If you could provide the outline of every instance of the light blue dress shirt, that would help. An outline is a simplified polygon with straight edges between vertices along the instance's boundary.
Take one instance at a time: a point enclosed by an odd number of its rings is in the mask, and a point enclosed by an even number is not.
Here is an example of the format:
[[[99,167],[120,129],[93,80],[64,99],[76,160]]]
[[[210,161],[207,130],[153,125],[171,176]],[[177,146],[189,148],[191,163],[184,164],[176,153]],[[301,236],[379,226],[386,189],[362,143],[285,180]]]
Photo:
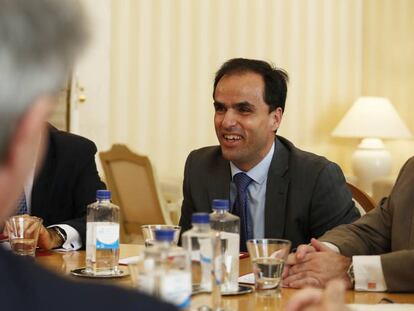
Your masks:
[[[248,187],[247,192],[248,207],[250,212],[253,224],[253,230],[254,238],[264,238],[264,220],[265,210],[266,184],[268,172],[275,150],[275,144],[274,142],[267,155],[253,168],[246,172],[243,171],[238,168],[231,162],[230,163],[232,178],[233,179],[234,175],[240,172],[244,172],[253,180]],[[237,193],[236,184],[232,181],[230,185],[230,197],[231,207],[233,207]]]

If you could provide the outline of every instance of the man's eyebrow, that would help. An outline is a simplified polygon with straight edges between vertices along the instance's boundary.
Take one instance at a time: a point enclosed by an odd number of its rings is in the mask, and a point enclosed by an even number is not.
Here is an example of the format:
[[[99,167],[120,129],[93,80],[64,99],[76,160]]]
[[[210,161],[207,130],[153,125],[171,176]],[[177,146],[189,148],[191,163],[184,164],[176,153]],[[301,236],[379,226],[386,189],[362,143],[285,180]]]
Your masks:
[[[233,105],[232,106],[236,108],[249,108],[253,110],[254,108],[255,110],[255,106],[250,103],[246,101],[242,101],[244,102],[240,102]]]
[[[225,105],[227,104],[218,101],[214,101],[213,104],[216,107],[225,107],[234,109],[247,108],[252,109],[250,110],[255,110],[255,106],[251,104],[252,103],[245,101],[236,103],[229,105]]]
[[[234,106],[245,105],[253,106],[252,105],[252,104],[247,101],[242,101],[244,102],[235,103]]]

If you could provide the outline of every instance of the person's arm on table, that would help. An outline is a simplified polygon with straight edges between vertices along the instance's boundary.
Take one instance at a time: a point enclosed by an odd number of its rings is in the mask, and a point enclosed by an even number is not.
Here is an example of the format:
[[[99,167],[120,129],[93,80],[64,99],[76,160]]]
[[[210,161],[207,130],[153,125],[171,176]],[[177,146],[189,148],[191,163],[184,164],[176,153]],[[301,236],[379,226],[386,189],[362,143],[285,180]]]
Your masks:
[[[381,263],[380,256],[353,256],[352,259],[344,256],[339,253],[339,249],[334,245],[330,243],[317,241],[313,238],[312,245],[301,245],[295,254],[291,254],[288,260],[288,265],[292,265],[285,273],[284,286],[296,288],[301,288],[305,286],[310,286],[321,287],[325,286],[326,282],[334,278],[340,278],[344,280],[348,288],[355,287],[356,290],[363,291],[386,291],[387,287],[385,281]]]
[[[306,286],[321,287],[325,287],[328,281],[335,279],[340,279],[346,284],[346,288],[352,288],[353,285],[351,280],[348,275],[348,270],[353,260],[334,251],[316,239],[311,239],[311,245],[301,245],[295,254],[290,255],[287,263],[289,267],[284,275],[283,285],[295,288],[302,288]]]

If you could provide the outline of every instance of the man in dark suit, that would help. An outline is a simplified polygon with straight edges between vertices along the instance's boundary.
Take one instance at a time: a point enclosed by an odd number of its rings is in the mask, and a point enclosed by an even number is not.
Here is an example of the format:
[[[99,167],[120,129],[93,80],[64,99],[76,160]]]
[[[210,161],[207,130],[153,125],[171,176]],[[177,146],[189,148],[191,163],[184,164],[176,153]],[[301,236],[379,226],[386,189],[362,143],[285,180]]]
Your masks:
[[[39,246],[47,249],[62,246],[67,249],[78,249],[85,246],[86,230],[86,206],[95,201],[96,190],[105,188],[105,184],[100,180],[97,170],[94,156],[97,150],[95,144],[86,138],[59,130],[49,124],[47,134],[48,146],[46,156],[34,181],[31,194],[31,203],[28,207],[30,214],[42,218],[44,227],[49,227],[46,231],[43,227],[39,240]]]
[[[286,97],[288,76],[284,71],[274,68],[264,61],[244,59],[232,59],[225,63],[216,74],[213,93],[215,112],[214,123],[220,146],[208,147],[191,152],[186,162],[184,176],[182,213],[180,223],[184,231],[190,228],[191,215],[195,212],[210,212],[212,199],[228,198],[231,202],[232,212],[240,216],[241,220],[240,244],[241,250],[246,250],[245,241],[250,238],[285,238],[291,240],[294,247],[311,239],[340,224],[352,222],[359,217],[341,170],[337,165],[320,156],[300,150],[286,139],[275,134],[281,123]],[[244,181],[247,188],[241,189]]]
[[[55,95],[66,78],[68,71],[85,40],[85,27],[82,12],[74,0],[0,0],[0,160],[0,225],[13,213],[24,184],[28,177],[33,164],[34,155],[38,150],[40,159],[46,146],[38,144],[41,134],[45,127],[45,122],[56,100]],[[173,306],[161,302],[137,292],[129,291],[120,288],[89,283],[76,283],[67,279],[60,278],[39,266],[32,260],[16,256],[0,247],[0,296],[2,310],[43,310],[54,307],[62,311],[83,310],[91,310],[110,311],[118,309],[125,310],[176,310]]]

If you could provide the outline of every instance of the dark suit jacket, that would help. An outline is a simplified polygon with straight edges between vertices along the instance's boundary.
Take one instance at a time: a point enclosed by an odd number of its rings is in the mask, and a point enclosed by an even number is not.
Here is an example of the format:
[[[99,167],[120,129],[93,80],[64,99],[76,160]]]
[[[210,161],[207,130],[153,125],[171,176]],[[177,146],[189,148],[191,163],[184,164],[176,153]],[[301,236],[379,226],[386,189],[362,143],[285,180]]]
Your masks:
[[[172,306],[145,295],[139,293],[135,291],[128,291],[119,287],[100,285],[91,283],[70,281],[57,276],[34,263],[33,259],[15,256],[11,252],[4,250],[0,245],[0,297],[2,310],[27,311],[41,311],[51,309],[62,311],[85,310],[114,311],[112,310],[160,310],[164,311],[177,309]]]
[[[312,237],[319,237],[326,231],[338,225],[351,222],[357,219],[359,215],[346,184],[343,174],[339,166],[323,157],[300,150],[283,137],[277,136],[278,151],[275,152],[268,172],[265,208],[265,238],[283,238],[291,240],[293,248],[302,243],[308,243]],[[231,172],[229,162],[222,157],[220,146],[204,148],[191,152],[186,162],[184,176],[182,213],[180,223],[183,232],[191,227],[191,215],[195,212],[211,212],[211,204],[213,199],[228,199],[230,195]]]
[[[90,203],[95,201],[96,194],[96,190],[101,189],[106,189],[105,185],[100,179],[97,170],[94,156],[97,150],[95,144],[86,138],[58,130],[50,125],[49,130],[49,142],[47,152],[42,166],[37,177],[35,178],[32,190],[31,207],[31,214],[42,218],[45,226],[61,223],[70,225],[79,232],[85,247],[86,227],[86,206]]]
[[[333,243],[338,246],[342,254],[346,256],[361,255],[381,255],[381,263],[388,291],[401,291],[414,292],[414,272],[413,268],[414,264],[414,158],[410,158],[406,163],[401,170],[395,185],[390,195],[386,201],[378,207],[366,214],[360,219],[352,224],[341,226],[327,233],[321,237],[321,240]]]

